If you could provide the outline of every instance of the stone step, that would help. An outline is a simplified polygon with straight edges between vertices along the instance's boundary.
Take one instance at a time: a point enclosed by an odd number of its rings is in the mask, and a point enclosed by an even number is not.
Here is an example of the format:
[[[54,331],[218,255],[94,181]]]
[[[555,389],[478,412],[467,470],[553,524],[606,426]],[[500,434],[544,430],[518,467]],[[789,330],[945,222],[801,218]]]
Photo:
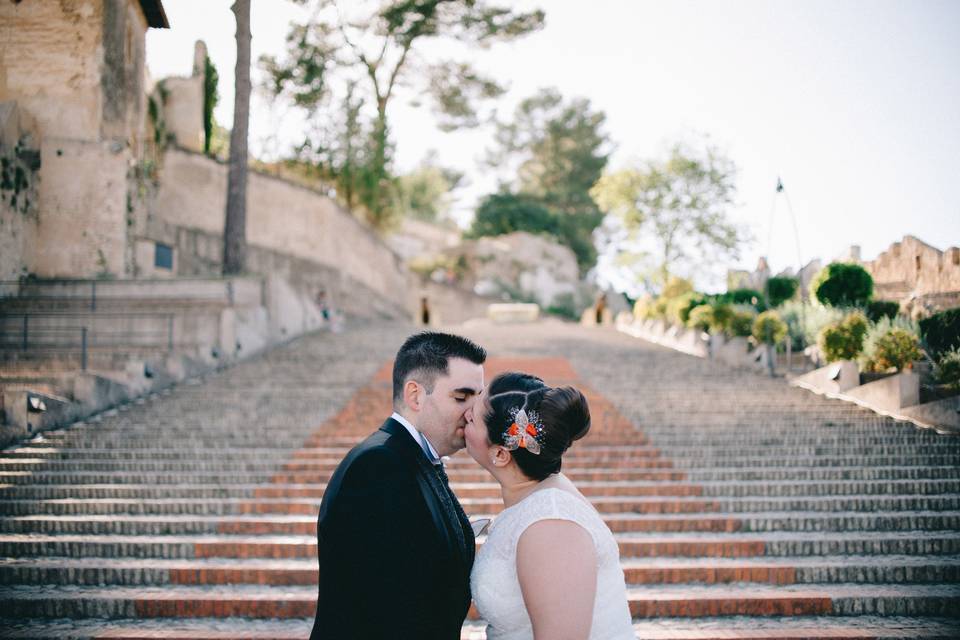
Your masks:
[[[95,472],[78,473],[68,472],[35,473],[27,472],[0,472],[0,497],[21,498],[25,496],[44,498],[69,494],[78,497],[94,497],[129,496],[133,492],[146,497],[164,496],[174,492],[178,495],[206,495],[215,488],[219,495],[268,497],[322,497],[327,487],[322,483],[282,483],[263,475],[246,474],[223,478],[218,475],[130,474],[123,472],[107,474]],[[586,496],[636,496],[655,495],[735,497],[748,496],[778,497],[860,495],[929,495],[952,494],[960,492],[960,479],[854,480],[811,481],[795,479],[788,482],[772,482],[764,480],[690,483],[667,480],[581,480],[578,487]],[[452,480],[453,491],[462,499],[499,497],[500,486],[490,481],[461,482],[456,475]]]
[[[42,498],[28,491],[18,498],[13,498],[10,493],[18,487],[8,487],[0,504],[0,515],[8,516],[38,514],[60,515],[129,514],[199,514],[204,515],[265,514],[312,515],[319,513],[320,498],[247,498],[227,495],[228,491],[214,487],[181,492],[170,491],[168,497],[139,497],[135,491],[128,497],[116,497],[119,491],[103,490],[104,497],[70,498],[68,490],[59,497]],[[769,498],[757,497],[704,498],[680,496],[637,496],[591,497],[591,502],[602,514],[629,513],[647,514],[788,512],[828,512],[953,511],[960,510],[960,495],[926,496],[871,496],[853,495],[848,496],[798,497]],[[475,515],[497,513],[503,509],[500,498],[462,498],[461,503],[468,514]],[[162,487],[148,494],[164,493]],[[84,493],[78,489],[72,493]]]
[[[628,604],[634,618],[679,617],[819,615],[840,616],[865,615],[924,616],[960,616],[960,585],[861,585],[857,584],[771,585],[738,583],[706,586],[667,585],[628,588]],[[307,618],[315,612],[316,590],[313,586],[217,585],[212,588],[207,586],[145,587],[133,588],[120,586],[63,588],[58,586],[10,586],[2,590],[6,615],[13,617],[88,618],[225,617],[240,616],[251,618]]]
[[[932,617],[870,616],[847,617],[801,616],[789,618],[761,618],[729,616],[721,618],[664,618],[635,621],[634,629],[639,639],[654,640],[821,640],[841,638],[845,640],[956,640],[960,635],[960,623],[953,619]],[[173,619],[72,620],[51,621],[38,619],[0,621],[0,638],[35,640],[54,637],[78,640],[108,639],[114,640],[302,640],[309,636],[314,620],[306,618],[273,619],[207,618]],[[487,640],[483,621],[467,620],[461,631],[460,640]]]
[[[199,466],[196,462],[174,461],[156,461],[148,459],[122,460],[69,460],[34,458],[0,458],[0,472],[31,472],[35,474],[88,474],[98,472],[107,475],[126,473],[135,476],[139,474],[151,482],[172,474],[184,478],[237,478],[239,474],[268,474],[274,482],[322,482],[327,480],[335,467],[323,463],[317,464],[303,461],[281,464],[252,460],[244,463],[231,460],[210,461]],[[565,469],[564,473],[575,481],[604,480],[689,480],[693,482],[705,482],[739,480],[847,480],[960,479],[960,466],[943,465],[939,466],[817,467],[768,467],[725,469],[690,469],[685,471],[613,469],[591,469],[579,468]],[[448,474],[453,481],[483,481],[489,479],[487,472],[479,468],[457,467]],[[71,475],[69,482],[76,482]]]
[[[627,585],[746,582],[783,585],[806,583],[912,584],[960,582],[960,556],[812,556],[775,558],[623,558],[622,564]],[[157,586],[176,584],[204,585],[227,584],[256,584],[276,586],[317,585],[318,570],[314,559],[237,559],[215,558],[180,559],[42,557],[27,559],[0,559],[0,585]]]
[[[646,640],[824,640],[828,639],[861,640],[901,640],[906,639],[943,640],[960,638],[960,623],[954,619],[930,617],[914,618],[895,616],[863,616],[852,617],[798,616],[775,618],[760,618],[745,616],[690,618],[678,618],[664,617],[636,622],[634,628],[638,638]]]
[[[814,538],[791,532],[748,533],[686,532],[672,534],[659,532],[644,535],[634,532],[616,535],[622,557],[650,557],[671,556],[694,557],[720,557],[842,555],[960,555],[960,536],[957,531],[927,532],[906,532],[838,532],[824,533]],[[55,556],[112,558],[119,557],[163,558],[229,557],[242,558],[307,558],[316,556],[316,537],[308,535],[166,535],[158,536],[136,535],[108,535],[92,536],[72,535],[0,534],[0,557]]]
[[[730,616],[742,615],[765,616],[828,615],[837,616],[870,615],[919,616],[939,616],[960,617],[960,585],[870,585],[838,584],[834,585],[812,584],[774,586],[745,583],[703,586],[691,585],[664,585],[628,588],[628,597],[631,613],[636,618]]]
[[[734,518],[727,515],[705,513],[689,514],[610,514],[603,517],[611,530],[618,533],[639,532],[753,532],[781,531],[796,532],[960,530],[960,511],[888,512],[836,512],[797,512],[743,513]],[[316,535],[316,517],[312,515],[299,516],[179,515],[133,515],[118,513],[107,515],[60,515],[38,514],[7,517],[0,520],[0,533],[100,535],[184,535],[217,533],[247,535]]]
[[[790,458],[779,454],[737,458],[724,457],[711,459],[705,451],[701,459],[686,458],[682,459],[650,458],[595,461],[595,466],[610,468],[687,468],[731,469],[750,468],[828,468],[863,466],[875,467],[904,466],[909,467],[954,466],[960,465],[960,455],[913,455],[909,453],[887,456],[827,455]],[[159,448],[152,450],[147,449],[109,450],[47,449],[25,448],[4,452],[4,457],[15,458],[97,461],[106,460],[195,461],[198,465],[208,461],[229,461],[233,464],[274,462],[279,465],[309,464],[315,468],[335,468],[341,458],[327,456],[320,458],[309,455],[297,455],[285,450],[231,449],[223,447],[215,449],[170,450]],[[589,461],[569,467],[592,468]],[[462,465],[473,464],[463,460]]]

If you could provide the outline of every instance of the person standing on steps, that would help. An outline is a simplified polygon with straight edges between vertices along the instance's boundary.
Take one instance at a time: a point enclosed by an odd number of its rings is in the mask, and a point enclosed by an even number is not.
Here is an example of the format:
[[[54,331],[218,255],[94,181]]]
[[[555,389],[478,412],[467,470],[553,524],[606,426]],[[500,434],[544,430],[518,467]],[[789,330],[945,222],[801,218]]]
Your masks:
[[[311,640],[457,640],[471,601],[469,581],[476,545],[471,525],[448,483],[441,459],[464,447],[465,413],[484,386],[485,349],[460,336],[425,331],[407,338],[397,354],[393,370],[393,413],[380,428],[348,453],[331,477],[323,497],[317,525],[319,575],[318,602]]]

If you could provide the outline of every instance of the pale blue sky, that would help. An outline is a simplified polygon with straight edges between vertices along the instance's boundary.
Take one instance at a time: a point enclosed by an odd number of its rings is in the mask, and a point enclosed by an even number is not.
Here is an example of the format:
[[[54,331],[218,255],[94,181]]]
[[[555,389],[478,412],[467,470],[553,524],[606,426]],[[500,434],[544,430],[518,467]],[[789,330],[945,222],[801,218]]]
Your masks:
[[[781,175],[797,217],[802,258],[831,258],[857,243],[869,259],[908,233],[941,248],[960,244],[960,1],[723,1],[549,0],[538,2],[523,0],[517,6],[543,8],[548,16],[545,30],[517,42],[473,54],[477,66],[510,85],[502,112],[540,87],[555,86],[566,96],[585,96],[608,115],[607,130],[617,146],[610,165],[615,169],[661,153],[671,141],[704,133],[729,153],[739,168],[739,205],[731,215],[750,230],[757,240],[744,253],[742,265],[753,267],[759,255],[769,254],[774,268],[795,265],[797,253],[784,201],[773,207],[776,177]],[[172,29],[148,33],[147,63],[154,77],[189,73],[194,39],[204,39],[220,72],[222,100],[216,117],[229,126],[232,120],[232,79],[235,57],[230,0],[164,0]],[[461,193],[460,215],[466,215],[476,197],[493,187],[492,177],[477,164],[490,137],[490,130],[445,134],[434,130],[428,107],[414,108],[399,99],[391,116],[400,170],[414,166],[429,149],[436,149],[440,162],[467,172],[472,184]],[[296,138],[301,123],[295,117],[261,99],[255,100],[250,139],[254,151],[269,154]],[[281,53],[288,20],[303,11],[282,0],[253,0],[253,53]],[[772,246],[768,244],[772,208],[775,212]]]

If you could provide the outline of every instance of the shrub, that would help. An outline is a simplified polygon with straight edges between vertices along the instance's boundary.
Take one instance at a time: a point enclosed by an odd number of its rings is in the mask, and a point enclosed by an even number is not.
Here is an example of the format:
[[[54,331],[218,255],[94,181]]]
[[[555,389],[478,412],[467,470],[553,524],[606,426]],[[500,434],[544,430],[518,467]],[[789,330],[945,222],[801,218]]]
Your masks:
[[[648,295],[644,295],[636,300],[633,306],[633,315],[636,320],[644,320],[650,318],[655,317],[655,302],[652,297]]]
[[[960,306],[933,315],[919,322],[920,332],[928,351],[934,359],[938,359],[946,352],[954,348],[960,347]]]
[[[732,336],[737,337],[748,337],[752,335],[752,330],[755,319],[757,315],[754,311],[746,311],[738,309],[733,309],[731,318],[729,324],[729,331]]]
[[[718,296],[716,301],[732,304],[749,304],[759,310],[765,310],[764,295],[760,292],[754,289],[743,288],[732,290]]]
[[[894,301],[889,301],[875,300],[867,303],[865,311],[868,318],[871,322],[877,322],[884,318],[894,319],[898,314],[900,309],[899,303]]]
[[[892,329],[899,328],[907,331],[919,337],[919,326],[917,322],[904,316],[898,316],[894,318],[884,317],[869,327],[863,343],[863,348],[858,359],[862,371],[871,372],[883,372],[887,368],[879,366],[876,360],[877,342]]]
[[[665,285],[660,296],[669,299],[676,298],[680,296],[694,291],[693,284],[688,280],[676,276],[672,276]]]
[[[710,329],[714,323],[714,310],[712,306],[708,304],[702,304],[693,308],[689,313],[689,317],[687,323],[687,327],[698,329],[702,331],[706,331]]]
[[[770,277],[765,286],[766,300],[771,307],[778,307],[783,303],[793,298],[799,287],[799,282],[796,278],[788,277]]]
[[[823,328],[819,334],[817,342],[821,351],[828,362],[855,359],[861,353],[868,326],[866,317],[861,312],[853,312],[838,322],[830,324]]]
[[[550,304],[546,309],[546,313],[566,319],[575,321],[580,319],[580,310],[572,293],[566,292],[555,295]]]
[[[722,303],[716,303],[711,305],[712,311],[712,322],[710,326],[710,330],[715,333],[726,333],[734,314],[734,310],[732,306]]]
[[[704,304],[706,301],[703,296],[695,292],[688,292],[671,299],[667,303],[667,318],[672,322],[676,324],[686,325],[689,319],[690,311],[695,307]]]
[[[840,307],[865,305],[872,295],[873,289],[873,280],[869,273],[860,265],[853,263],[831,263],[822,269],[815,277],[812,284],[811,291],[816,300],[825,305]]]
[[[776,345],[786,337],[788,329],[786,324],[775,311],[766,311],[759,314],[753,323],[752,332],[752,336],[760,343],[770,345]]]
[[[935,365],[934,373],[937,381],[954,389],[960,389],[960,348],[956,347],[943,353]]]
[[[892,328],[877,340],[873,357],[876,366],[879,371],[886,371],[892,368],[898,371],[911,364],[922,356],[919,338],[910,331],[900,328]]]
[[[779,310],[781,317],[787,324],[792,343],[792,348],[799,351],[810,345],[816,344],[819,333],[827,325],[842,320],[844,314],[842,310],[832,307],[808,304],[803,301],[787,301]]]

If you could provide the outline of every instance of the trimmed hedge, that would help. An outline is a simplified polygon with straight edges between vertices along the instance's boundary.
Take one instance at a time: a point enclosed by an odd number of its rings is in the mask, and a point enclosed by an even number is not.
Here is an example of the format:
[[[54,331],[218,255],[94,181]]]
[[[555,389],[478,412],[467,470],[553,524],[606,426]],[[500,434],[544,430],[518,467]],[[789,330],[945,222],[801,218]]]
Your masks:
[[[933,315],[920,321],[921,335],[929,353],[934,360],[938,360],[941,355],[955,347],[960,347],[960,306]]]
[[[863,306],[870,300],[873,292],[873,280],[869,273],[859,264],[851,263],[832,263],[824,267],[815,277],[810,291],[821,304],[838,307]]]
[[[900,306],[898,302],[892,301],[875,300],[867,303],[865,310],[868,319],[872,322],[877,322],[883,318],[893,319],[899,314]]]
[[[796,278],[788,277],[772,277],[767,280],[765,287],[766,297],[767,301],[771,307],[778,307],[783,303],[793,298],[799,287],[799,282]]]

